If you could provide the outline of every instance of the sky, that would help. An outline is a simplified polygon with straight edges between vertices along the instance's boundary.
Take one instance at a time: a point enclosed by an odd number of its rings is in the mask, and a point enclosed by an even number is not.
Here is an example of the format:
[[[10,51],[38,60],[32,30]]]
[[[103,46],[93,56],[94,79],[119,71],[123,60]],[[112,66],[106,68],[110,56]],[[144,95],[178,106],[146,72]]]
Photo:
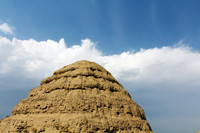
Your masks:
[[[200,0],[194,0],[136,0],[51,0],[20,0],[20,2],[16,0],[0,0],[0,104],[0,119],[1,119],[11,114],[13,108],[19,101],[27,96],[30,90],[39,85],[41,80],[50,75],[56,70],[70,64],[80,60],[87,60],[96,62],[111,72],[114,77],[119,81],[130,94],[134,100],[144,109],[148,120],[152,128],[155,133],[194,133],[200,129],[200,96],[200,24]]]

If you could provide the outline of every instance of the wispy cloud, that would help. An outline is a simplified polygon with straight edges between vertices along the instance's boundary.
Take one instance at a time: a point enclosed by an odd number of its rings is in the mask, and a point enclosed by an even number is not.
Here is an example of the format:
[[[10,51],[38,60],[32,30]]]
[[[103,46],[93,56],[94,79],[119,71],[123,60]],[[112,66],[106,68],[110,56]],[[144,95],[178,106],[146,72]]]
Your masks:
[[[14,28],[6,23],[4,23],[0,25],[0,31],[4,32],[6,34],[14,35]]]

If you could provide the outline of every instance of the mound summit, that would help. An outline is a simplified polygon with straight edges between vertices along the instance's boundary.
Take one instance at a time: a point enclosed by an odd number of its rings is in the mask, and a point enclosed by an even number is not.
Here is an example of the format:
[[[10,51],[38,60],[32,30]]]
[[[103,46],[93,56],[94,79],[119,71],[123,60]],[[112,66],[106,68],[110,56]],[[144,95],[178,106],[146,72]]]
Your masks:
[[[52,76],[42,80],[40,86],[32,89],[28,95],[28,97],[20,101],[14,108],[11,116],[0,120],[0,133],[13,133],[17,132],[24,133],[37,133],[41,132],[50,133],[100,133],[153,133],[149,124],[146,119],[144,111],[139,105],[134,102],[129,94],[115,78],[109,72],[99,65],[95,63],[83,60],[64,67],[54,72]]]

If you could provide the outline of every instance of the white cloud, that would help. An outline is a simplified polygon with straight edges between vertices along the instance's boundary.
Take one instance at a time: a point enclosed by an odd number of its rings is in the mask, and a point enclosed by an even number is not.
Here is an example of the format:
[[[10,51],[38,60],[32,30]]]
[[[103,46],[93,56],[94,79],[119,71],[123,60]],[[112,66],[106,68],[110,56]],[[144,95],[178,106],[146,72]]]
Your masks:
[[[0,31],[4,32],[6,34],[14,35],[14,30],[13,32],[14,28],[6,23],[4,23],[0,25]]]
[[[147,49],[147,50],[142,49],[138,52],[135,53],[125,52],[118,55],[106,56],[102,57],[102,61],[104,62],[105,66],[108,70],[112,71],[115,76],[120,79],[125,81],[129,81],[137,88],[141,88],[154,87],[160,84],[164,85],[170,87],[168,86],[184,85],[192,87],[196,86],[200,87],[200,83],[199,83],[198,79],[200,79],[200,53],[192,51],[190,47],[180,46],[178,47],[167,47]]]
[[[132,53],[128,51],[117,55],[104,56],[95,46],[95,44],[88,39],[82,40],[81,45],[74,45],[68,48],[63,38],[58,42],[52,40],[42,41],[37,41],[33,39],[25,40],[21,40],[14,38],[12,41],[5,37],[0,37],[0,73],[5,74],[14,72],[22,74],[28,77],[37,78],[41,79],[48,75],[49,76],[54,71],[64,66],[79,60],[89,60],[94,61],[98,63],[110,71],[115,77],[121,81],[128,82],[132,86],[139,89],[141,88],[154,87],[165,84],[165,87],[184,85],[191,87],[200,87],[199,78],[200,80],[200,53],[192,51],[191,47],[186,47],[183,45],[179,45],[175,47],[167,47],[147,49],[142,49],[138,52]]]
[[[8,73],[12,73],[14,71],[18,73],[20,73],[28,77],[37,78],[43,78],[48,75],[52,73],[53,71],[62,67],[66,65],[74,62],[81,59],[95,60],[96,58],[100,57],[101,53],[102,52],[98,51],[95,47],[95,44],[93,43],[88,39],[82,40],[82,44],[80,45],[72,45],[74,46],[68,48],[65,44],[64,39],[62,39],[58,42],[52,41],[54,40],[41,41],[39,42],[33,39],[25,40],[20,40],[15,38],[12,40],[10,40],[4,37],[0,37],[0,57],[1,55],[0,64],[0,73],[4,74]]]

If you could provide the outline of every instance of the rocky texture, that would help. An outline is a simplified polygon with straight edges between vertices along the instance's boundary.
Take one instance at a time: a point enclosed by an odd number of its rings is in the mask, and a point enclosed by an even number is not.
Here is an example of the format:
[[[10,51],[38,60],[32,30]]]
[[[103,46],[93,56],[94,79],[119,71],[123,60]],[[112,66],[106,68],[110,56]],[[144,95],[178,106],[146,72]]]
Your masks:
[[[110,133],[130,133],[128,132],[137,133],[152,133],[150,126],[145,117],[143,109],[132,100],[129,94],[115,78],[106,70],[97,64],[89,61],[79,61],[54,72],[53,76],[47,78],[41,81],[41,85],[31,90],[27,97],[19,102],[14,108],[11,116],[0,121],[0,132],[3,133],[25,132],[34,133],[44,132],[49,133],[60,133],[64,132],[73,133],[95,133],[93,132],[101,133],[105,132]]]

